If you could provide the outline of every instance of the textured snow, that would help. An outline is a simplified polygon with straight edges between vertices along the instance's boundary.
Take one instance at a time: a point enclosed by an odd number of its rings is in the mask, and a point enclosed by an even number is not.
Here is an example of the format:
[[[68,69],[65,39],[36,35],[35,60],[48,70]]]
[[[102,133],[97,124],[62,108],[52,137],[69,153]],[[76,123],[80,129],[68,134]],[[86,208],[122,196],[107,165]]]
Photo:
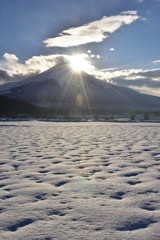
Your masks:
[[[0,122],[1,135],[0,140],[0,180],[0,240],[20,240],[83,239],[113,240],[117,239],[134,240],[140,239],[147,240],[160,240],[160,148],[160,123],[101,123],[91,122],[87,123],[67,122],[11,121],[9,122]]]

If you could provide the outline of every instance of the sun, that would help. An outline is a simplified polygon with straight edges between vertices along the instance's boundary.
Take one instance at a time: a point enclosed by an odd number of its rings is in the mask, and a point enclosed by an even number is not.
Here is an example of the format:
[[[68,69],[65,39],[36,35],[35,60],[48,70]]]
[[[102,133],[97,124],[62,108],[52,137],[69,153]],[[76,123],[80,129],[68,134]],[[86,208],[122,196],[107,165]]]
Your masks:
[[[87,71],[90,65],[89,64],[83,55],[75,55],[71,56],[69,60],[70,60],[70,63],[73,70],[77,72],[86,71]]]

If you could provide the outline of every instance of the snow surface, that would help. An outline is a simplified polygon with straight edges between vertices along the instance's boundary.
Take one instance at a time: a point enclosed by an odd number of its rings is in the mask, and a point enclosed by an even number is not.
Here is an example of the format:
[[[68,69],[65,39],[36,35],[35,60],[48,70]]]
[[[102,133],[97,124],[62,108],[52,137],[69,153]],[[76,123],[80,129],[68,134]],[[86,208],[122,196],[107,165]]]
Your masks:
[[[107,123],[91,122],[87,123],[67,122],[12,121],[8,122],[0,122],[1,135],[0,140],[0,163],[1,167],[0,198],[0,240],[29,240],[74,239],[123,240],[160,240],[160,148],[160,123]]]

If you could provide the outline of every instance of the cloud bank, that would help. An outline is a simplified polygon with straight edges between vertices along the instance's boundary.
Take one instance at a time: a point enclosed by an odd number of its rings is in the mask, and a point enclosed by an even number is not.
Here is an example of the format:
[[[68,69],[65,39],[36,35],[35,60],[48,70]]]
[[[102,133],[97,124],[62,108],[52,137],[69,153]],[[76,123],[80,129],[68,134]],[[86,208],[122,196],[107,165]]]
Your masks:
[[[45,43],[47,47],[69,47],[76,46],[93,42],[101,42],[108,37],[117,30],[124,25],[126,25],[130,24],[140,18],[141,17],[137,15],[137,11],[125,11],[118,15],[114,16],[107,17],[105,16],[100,20],[94,21],[84,25],[75,28],[71,28],[63,31],[59,35],[58,37],[46,39],[44,42]]]
[[[5,53],[0,60],[0,85],[8,82],[15,81],[19,81],[24,79],[32,75],[40,73],[47,70],[52,67],[61,62],[66,61],[70,61],[74,56],[63,54],[55,54],[46,56],[42,55],[38,56],[34,56],[23,63],[21,63],[16,55],[12,54]],[[88,54],[78,54],[84,59],[89,58]],[[88,70],[95,68],[90,64],[88,62],[87,66]],[[96,54],[95,58],[100,58],[100,56]]]
[[[140,69],[129,69],[125,70],[109,69],[104,69],[101,71],[95,71],[94,74],[97,78],[106,79],[108,79],[108,81],[118,85],[119,86],[128,87],[138,91],[142,93],[159,96],[160,98],[160,69],[146,69],[148,70]]]
[[[56,64],[57,60],[58,57],[63,56],[59,54],[44,56],[42,55],[38,56],[34,56],[23,63],[21,63],[16,55],[12,54],[5,53],[0,61],[0,76],[6,72],[7,76],[11,78],[17,76],[26,77],[26,75],[31,75],[33,74],[42,72],[52,67]],[[8,77],[4,78],[7,79],[7,78]]]

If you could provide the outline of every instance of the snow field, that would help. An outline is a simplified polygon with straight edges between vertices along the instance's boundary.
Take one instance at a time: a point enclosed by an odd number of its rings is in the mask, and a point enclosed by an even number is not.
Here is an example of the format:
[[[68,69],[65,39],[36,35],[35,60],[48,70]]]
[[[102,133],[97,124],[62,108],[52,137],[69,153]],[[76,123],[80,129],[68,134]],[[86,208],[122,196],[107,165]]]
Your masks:
[[[69,122],[62,123],[30,121],[13,121],[9,122],[0,122],[1,135],[0,142],[0,240],[32,240],[71,239],[126,240],[160,240],[160,149],[160,123],[107,123],[91,122],[87,123]]]

